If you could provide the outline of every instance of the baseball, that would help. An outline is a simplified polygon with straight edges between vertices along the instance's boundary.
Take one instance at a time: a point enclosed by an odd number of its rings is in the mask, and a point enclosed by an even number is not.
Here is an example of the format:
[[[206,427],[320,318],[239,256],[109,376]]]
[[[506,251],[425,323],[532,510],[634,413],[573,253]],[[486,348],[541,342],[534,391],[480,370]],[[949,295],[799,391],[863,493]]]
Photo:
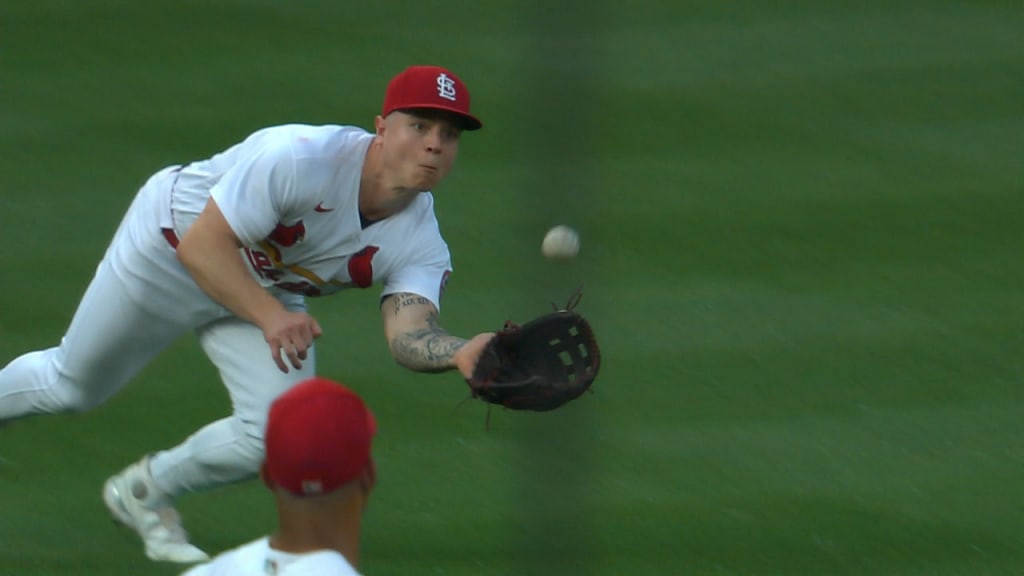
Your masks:
[[[564,225],[559,225],[550,229],[546,234],[543,240],[542,247],[542,252],[545,257],[555,260],[564,260],[573,258],[578,254],[580,247],[580,241],[578,233],[573,229]]]

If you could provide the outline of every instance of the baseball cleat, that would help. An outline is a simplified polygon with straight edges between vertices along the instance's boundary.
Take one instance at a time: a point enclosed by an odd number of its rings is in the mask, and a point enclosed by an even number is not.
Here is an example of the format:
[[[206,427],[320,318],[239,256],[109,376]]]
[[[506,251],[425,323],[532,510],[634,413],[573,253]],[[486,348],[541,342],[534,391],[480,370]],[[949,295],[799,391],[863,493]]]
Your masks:
[[[178,512],[170,505],[170,500],[157,489],[149,473],[148,458],[132,465],[106,481],[103,491],[103,499],[114,520],[134,530],[144,542],[146,554],[151,560],[181,563],[195,563],[208,560],[209,556],[200,549],[189,543]]]

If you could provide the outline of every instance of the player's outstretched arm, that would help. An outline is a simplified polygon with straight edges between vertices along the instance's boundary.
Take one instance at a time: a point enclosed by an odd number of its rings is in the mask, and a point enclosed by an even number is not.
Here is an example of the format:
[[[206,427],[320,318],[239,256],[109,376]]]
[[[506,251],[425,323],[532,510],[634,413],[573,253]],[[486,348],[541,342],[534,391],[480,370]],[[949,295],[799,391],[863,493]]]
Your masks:
[[[242,245],[214,200],[210,199],[203,211],[194,223],[184,234],[177,249],[177,256],[199,286],[212,298],[245,320],[258,324],[275,309],[284,307],[256,282],[246,268],[239,251]]]
[[[177,256],[201,289],[213,299],[241,318],[260,327],[269,346],[274,361],[283,372],[288,372],[288,364],[297,369],[301,367],[314,340],[321,335],[321,329],[315,319],[305,313],[289,311],[252,278],[240,254],[241,243],[228,223],[214,200],[210,199],[199,217],[183,236],[177,250]]]
[[[490,333],[480,334],[468,340],[452,335],[440,326],[438,309],[426,298],[412,293],[398,293],[387,296],[382,303],[381,309],[386,338],[392,355],[399,364],[412,370],[423,372],[441,372],[457,368],[464,377],[469,377],[483,348],[494,335]]]

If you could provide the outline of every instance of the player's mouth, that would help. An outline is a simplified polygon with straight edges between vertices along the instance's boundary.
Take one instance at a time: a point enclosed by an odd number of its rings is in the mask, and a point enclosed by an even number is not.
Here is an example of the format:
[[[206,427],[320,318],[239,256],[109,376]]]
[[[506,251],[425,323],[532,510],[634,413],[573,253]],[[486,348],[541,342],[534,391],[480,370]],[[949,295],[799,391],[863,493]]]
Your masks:
[[[418,164],[412,176],[413,180],[417,183],[414,187],[424,190],[428,190],[438,183],[440,172],[438,168],[434,166],[423,164]]]

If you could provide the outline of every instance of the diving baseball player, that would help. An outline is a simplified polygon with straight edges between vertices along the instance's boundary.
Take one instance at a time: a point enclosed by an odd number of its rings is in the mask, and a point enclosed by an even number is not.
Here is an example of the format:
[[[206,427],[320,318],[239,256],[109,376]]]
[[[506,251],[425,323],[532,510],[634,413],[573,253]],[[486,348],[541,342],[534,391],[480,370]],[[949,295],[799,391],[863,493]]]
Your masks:
[[[414,371],[435,372],[456,369],[467,378],[492,333],[481,333],[468,340],[448,334],[438,323],[441,295],[453,265],[434,214],[432,190],[447,176],[456,158],[462,132],[482,127],[470,110],[470,95],[460,78],[437,66],[413,66],[391,79],[373,132],[350,126],[283,125],[260,130],[210,159],[160,169],[142,186],[119,226],[59,345],[17,357],[0,371],[0,424],[31,415],[82,412],[92,409],[116,393],[150,361],[184,333],[194,332],[229,392],[233,413],[196,431],[180,445],[142,458],[105,482],[103,498],[114,517],[140,534],[150,559],[186,563],[205,560],[207,555],[189,542],[173,503],[178,496],[254,477],[263,457],[263,436],[268,406],[284,391],[315,374],[314,340],[322,334],[320,324],[306,311],[305,298],[381,284],[381,312],[386,340],[397,363]]]

